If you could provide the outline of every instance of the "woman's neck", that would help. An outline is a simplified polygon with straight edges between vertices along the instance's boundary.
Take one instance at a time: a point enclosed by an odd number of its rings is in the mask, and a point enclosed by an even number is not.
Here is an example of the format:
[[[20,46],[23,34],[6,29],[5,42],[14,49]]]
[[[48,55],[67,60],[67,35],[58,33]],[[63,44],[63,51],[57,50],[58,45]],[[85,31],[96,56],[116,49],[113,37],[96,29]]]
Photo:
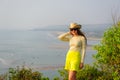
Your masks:
[[[80,36],[78,34],[74,34],[73,37],[75,37]]]

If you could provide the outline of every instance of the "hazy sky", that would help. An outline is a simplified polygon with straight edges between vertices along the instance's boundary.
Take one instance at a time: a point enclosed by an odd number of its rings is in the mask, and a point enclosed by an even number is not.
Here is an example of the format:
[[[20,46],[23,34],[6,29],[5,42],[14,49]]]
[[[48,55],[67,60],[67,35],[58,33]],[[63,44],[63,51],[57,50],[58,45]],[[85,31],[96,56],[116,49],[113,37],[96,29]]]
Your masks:
[[[117,12],[118,14],[120,11],[120,0],[0,0],[0,29],[28,29],[32,28],[45,26],[52,25],[68,25],[72,22],[76,22],[82,24],[95,24],[108,23],[112,23],[112,12],[115,13]]]

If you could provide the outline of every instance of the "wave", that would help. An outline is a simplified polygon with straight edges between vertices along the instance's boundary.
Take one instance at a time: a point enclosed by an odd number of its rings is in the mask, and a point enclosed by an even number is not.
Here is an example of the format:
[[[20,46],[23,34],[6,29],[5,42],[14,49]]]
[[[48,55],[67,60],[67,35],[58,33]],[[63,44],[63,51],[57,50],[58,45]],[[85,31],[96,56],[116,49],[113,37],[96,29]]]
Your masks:
[[[93,40],[97,41],[101,41],[102,39],[103,38],[99,38],[91,37],[87,37],[88,40],[92,40],[95,41]]]
[[[66,32],[58,31],[51,31],[47,33],[47,37],[48,36],[52,38],[56,38],[61,34]]]
[[[3,65],[7,65],[9,64],[5,61],[7,60],[5,60],[1,58],[0,57],[0,61]]]
[[[55,65],[46,65],[42,66],[38,65],[29,65],[19,66],[19,68],[25,67],[23,68],[27,69],[32,68],[32,69],[37,70],[53,70],[57,69],[57,70],[61,68],[64,68],[64,64],[55,64],[57,65],[53,64]]]
[[[34,69],[41,70],[53,70],[57,69],[64,68],[64,65],[61,65],[57,66],[49,66],[41,67],[37,67]]]
[[[10,59],[6,60],[2,58],[0,58],[0,63],[2,63],[2,65],[8,67],[13,65],[17,63],[19,61],[17,60],[13,60],[15,59],[9,60]]]

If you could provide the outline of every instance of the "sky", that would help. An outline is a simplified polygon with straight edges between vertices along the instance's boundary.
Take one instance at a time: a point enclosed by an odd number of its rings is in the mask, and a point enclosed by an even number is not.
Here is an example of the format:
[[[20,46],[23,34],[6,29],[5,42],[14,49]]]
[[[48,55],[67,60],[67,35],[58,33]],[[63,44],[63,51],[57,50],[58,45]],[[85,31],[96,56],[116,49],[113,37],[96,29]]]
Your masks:
[[[73,22],[75,22],[81,24],[102,24],[111,23],[113,22],[112,18],[112,14],[119,14],[120,12],[120,0],[0,0],[0,29],[29,29],[39,27],[54,25],[68,25]]]

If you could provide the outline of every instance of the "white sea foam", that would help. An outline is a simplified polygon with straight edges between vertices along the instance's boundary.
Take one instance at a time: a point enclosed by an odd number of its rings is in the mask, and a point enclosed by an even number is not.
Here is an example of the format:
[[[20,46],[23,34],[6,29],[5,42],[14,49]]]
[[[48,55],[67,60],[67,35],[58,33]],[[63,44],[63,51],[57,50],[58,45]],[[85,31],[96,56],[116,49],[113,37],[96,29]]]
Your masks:
[[[1,58],[0,57],[0,61],[3,65],[7,65],[9,64],[5,61],[7,60],[5,60]]]
[[[17,63],[19,61],[16,59],[17,60],[13,59],[6,59],[0,58],[0,64],[7,67],[11,66]]]
[[[86,38],[89,40],[93,40],[94,42],[94,40],[98,41],[103,40],[101,38],[89,37]]]
[[[58,39],[56,38],[61,34],[65,32],[59,31],[51,31],[53,32],[48,32],[47,35],[48,36],[54,39]]]
[[[57,36],[63,33],[64,33],[66,32],[58,31],[53,31],[48,34],[51,34],[53,36]]]

